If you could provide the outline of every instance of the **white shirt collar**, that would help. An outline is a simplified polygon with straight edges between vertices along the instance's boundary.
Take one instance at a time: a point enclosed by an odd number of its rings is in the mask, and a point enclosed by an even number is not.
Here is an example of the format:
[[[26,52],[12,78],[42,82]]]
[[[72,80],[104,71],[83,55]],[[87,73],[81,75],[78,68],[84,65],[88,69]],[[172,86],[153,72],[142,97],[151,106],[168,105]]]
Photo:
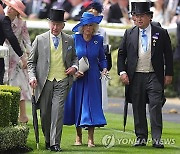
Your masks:
[[[61,32],[60,34],[56,36],[51,33],[50,34],[51,38],[56,37],[60,38],[61,40]]]
[[[146,34],[150,32],[151,30],[151,25],[150,23],[146,29],[145,27],[146,33]],[[139,28],[140,32],[144,29]]]

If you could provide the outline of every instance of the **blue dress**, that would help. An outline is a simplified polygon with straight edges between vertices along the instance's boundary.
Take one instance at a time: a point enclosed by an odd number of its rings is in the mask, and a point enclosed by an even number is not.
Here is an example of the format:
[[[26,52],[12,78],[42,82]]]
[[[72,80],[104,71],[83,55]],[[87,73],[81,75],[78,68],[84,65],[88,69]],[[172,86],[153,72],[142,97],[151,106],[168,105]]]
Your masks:
[[[102,126],[106,125],[106,121],[102,108],[102,96],[100,74],[100,68],[107,68],[107,62],[105,58],[103,44],[103,37],[99,35],[94,35],[90,41],[86,42],[83,37],[82,34],[73,34],[75,43],[76,53],[79,59],[85,55],[88,59],[90,67],[89,70],[84,73],[84,76],[76,80],[73,84],[65,103],[64,116],[64,124],[67,125],[71,125],[75,124],[77,126],[75,127],[98,126]]]

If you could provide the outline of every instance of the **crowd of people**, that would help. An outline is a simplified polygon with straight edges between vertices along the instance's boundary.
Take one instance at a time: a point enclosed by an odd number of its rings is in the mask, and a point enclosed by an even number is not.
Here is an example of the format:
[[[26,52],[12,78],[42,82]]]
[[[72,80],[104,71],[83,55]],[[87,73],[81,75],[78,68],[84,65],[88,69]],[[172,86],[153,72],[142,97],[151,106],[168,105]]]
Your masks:
[[[88,10],[89,5],[94,2],[97,2],[101,4],[103,9],[102,8],[103,22],[108,23],[116,23],[129,24],[133,24],[131,17],[130,11],[131,7],[130,2],[132,1],[126,0],[22,0],[23,3],[26,7],[24,11],[26,14],[28,19],[45,19],[49,17],[51,7],[52,8],[65,10],[65,20],[70,20],[79,21],[83,13],[84,12]],[[152,20],[160,22],[160,24],[167,25],[171,24],[176,22],[176,18],[177,18],[176,14],[177,8],[176,10],[179,1],[177,0],[151,0],[151,5],[150,10],[154,12],[154,16],[153,16]]]
[[[102,99],[101,78],[103,75],[108,76],[109,66],[109,62],[105,53],[105,46],[109,44],[105,31],[99,25],[103,19],[108,22],[128,24],[133,24],[132,28],[126,30],[118,49],[117,66],[118,74],[120,79],[125,86],[125,99],[127,103],[132,103],[134,120],[135,134],[137,138],[134,146],[146,146],[148,138],[148,128],[146,114],[146,102],[149,106],[151,126],[152,147],[157,148],[164,148],[161,138],[163,125],[162,114],[162,108],[165,102],[164,89],[165,85],[171,84],[173,76],[173,55],[170,38],[167,30],[161,27],[161,25],[170,23],[176,20],[179,28],[179,1],[155,0],[152,6],[150,2],[131,2],[130,6],[128,0],[107,0],[103,1],[63,0],[2,0],[0,7],[0,44],[9,48],[9,57],[0,58],[0,84],[8,84],[14,86],[19,86],[21,90],[19,122],[28,123],[28,118],[26,114],[25,101],[30,100],[32,91],[34,91],[35,101],[40,109],[40,113],[42,129],[45,140],[45,149],[57,152],[62,151],[61,146],[61,136],[64,125],[75,125],[76,132],[76,136],[74,145],[82,146],[82,128],[88,129],[88,147],[95,147],[94,135],[95,127],[104,127],[107,123],[102,106]],[[49,25],[49,30],[36,36],[35,40],[31,43],[25,18],[34,19],[40,18],[41,19],[47,18]],[[72,29],[73,35],[69,35],[63,32],[65,21],[69,19],[79,21]],[[88,58],[89,68],[86,72],[79,71],[79,60],[83,57]],[[179,43],[176,50],[180,56]]]
[[[128,0],[22,0],[25,6],[26,6],[25,13],[27,14],[27,18],[32,19],[45,19],[49,16],[50,8],[62,9],[65,10],[65,20],[72,20],[79,21],[81,17],[82,14],[87,10],[89,5],[93,2],[97,2],[102,4],[103,9],[102,14],[104,16],[103,21],[109,23],[117,23],[128,24],[132,24],[131,15],[130,13],[129,15],[129,10],[131,9],[129,3],[131,2]],[[178,1],[179,0],[152,0],[151,7],[150,9],[154,12],[154,15],[152,20],[160,22],[162,24],[169,25],[170,23],[174,23],[176,19],[176,8]]]

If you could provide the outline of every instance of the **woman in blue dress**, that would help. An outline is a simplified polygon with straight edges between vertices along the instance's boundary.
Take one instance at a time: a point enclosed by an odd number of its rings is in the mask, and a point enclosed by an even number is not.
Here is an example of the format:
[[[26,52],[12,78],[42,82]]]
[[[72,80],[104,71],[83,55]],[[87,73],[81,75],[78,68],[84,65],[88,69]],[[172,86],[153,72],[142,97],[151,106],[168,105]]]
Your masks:
[[[75,43],[76,53],[79,60],[85,55],[88,59],[90,67],[87,71],[83,73],[78,71],[76,74],[77,80],[74,82],[66,101],[65,105],[64,118],[64,125],[71,125],[75,124],[77,133],[76,138],[75,145],[82,145],[82,127],[88,127],[88,147],[94,147],[94,127],[100,127],[106,125],[106,120],[102,108],[102,99],[101,82],[100,78],[102,74],[107,74],[107,63],[104,52],[103,43],[103,37],[99,35],[95,35],[98,29],[98,25],[101,21],[103,17],[101,16],[95,16],[91,13],[87,12],[84,12],[79,23],[73,28],[73,32],[80,32],[73,35]],[[101,73],[100,70],[104,70]]]

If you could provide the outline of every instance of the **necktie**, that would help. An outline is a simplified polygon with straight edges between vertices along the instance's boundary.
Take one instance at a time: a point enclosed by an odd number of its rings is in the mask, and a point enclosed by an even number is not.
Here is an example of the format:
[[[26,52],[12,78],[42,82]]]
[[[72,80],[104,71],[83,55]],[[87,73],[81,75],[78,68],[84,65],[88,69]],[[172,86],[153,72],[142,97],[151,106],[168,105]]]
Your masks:
[[[53,40],[55,49],[57,49],[58,45],[59,45],[59,38],[57,37],[53,37]]]
[[[144,29],[140,32],[142,33],[141,38],[142,46],[145,52],[147,51],[148,42],[148,38],[146,32],[146,30]]]

